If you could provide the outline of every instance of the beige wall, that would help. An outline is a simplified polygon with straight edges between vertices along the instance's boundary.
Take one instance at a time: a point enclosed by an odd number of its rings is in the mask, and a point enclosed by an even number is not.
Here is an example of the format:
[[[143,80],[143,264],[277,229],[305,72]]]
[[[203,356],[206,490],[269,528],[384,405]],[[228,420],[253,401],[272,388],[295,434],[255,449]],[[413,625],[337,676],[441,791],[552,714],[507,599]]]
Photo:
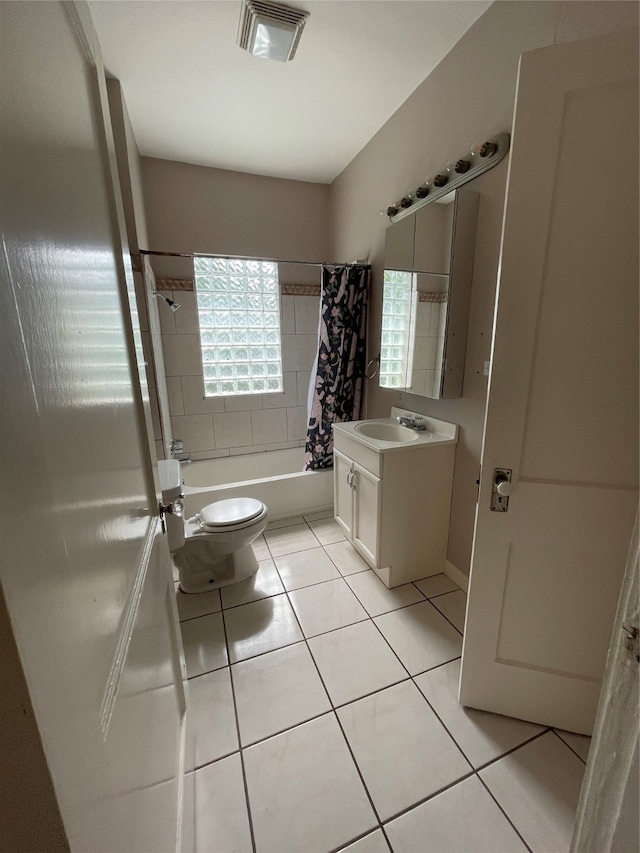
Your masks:
[[[313,261],[329,260],[329,187],[325,185],[265,177],[143,157],[143,177],[150,250],[196,252]],[[306,397],[317,329],[318,297],[288,296],[282,297],[283,366],[285,390],[284,394],[203,399],[197,320],[194,293],[174,293],[174,299],[183,306],[175,315],[163,303],[158,303],[173,433],[184,442],[184,448],[195,459],[300,445],[306,434]],[[279,282],[293,284],[319,284],[320,274],[317,266],[280,264]],[[190,259],[152,258],[152,266],[158,277],[192,278],[193,272]],[[154,411],[156,438],[160,429],[158,414]]]
[[[143,157],[142,169],[149,241],[147,248],[161,251],[214,253],[304,261],[332,260],[329,256],[329,189],[327,185],[274,178]],[[153,265],[156,274],[162,276],[191,277],[191,262],[173,259],[155,259]],[[318,282],[317,268],[312,267],[305,271],[296,266],[295,271],[280,270],[281,281],[293,283]]]
[[[468,151],[472,145],[511,127],[520,53],[560,41],[568,41],[634,25],[638,22],[638,4],[627,2],[495,2],[332,184],[332,254],[338,257],[368,257],[374,268],[368,344],[369,358],[379,353],[386,218],[377,212],[422,182],[426,175]],[[387,415],[394,404],[461,425],[456,461],[448,560],[468,575],[470,562],[487,384],[482,365],[489,359],[502,217],[508,165],[508,159],[474,181],[473,188],[481,194],[463,397],[457,400],[436,401],[379,388],[376,381],[367,383],[368,417]]]

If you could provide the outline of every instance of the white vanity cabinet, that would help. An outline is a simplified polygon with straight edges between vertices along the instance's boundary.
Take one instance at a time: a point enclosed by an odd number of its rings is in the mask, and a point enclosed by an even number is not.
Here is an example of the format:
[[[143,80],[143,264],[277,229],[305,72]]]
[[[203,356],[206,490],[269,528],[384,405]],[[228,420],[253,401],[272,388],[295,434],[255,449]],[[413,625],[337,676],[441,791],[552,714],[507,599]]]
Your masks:
[[[370,471],[334,448],[334,511],[336,519],[360,553],[372,567],[376,567],[378,558],[378,533],[379,529],[378,514],[381,506],[380,491],[381,480]]]
[[[386,585],[392,587],[444,571],[446,557],[457,426],[427,418],[428,430],[413,441],[384,441],[363,437],[357,430],[360,422],[334,425],[334,515],[348,539]],[[450,427],[447,433],[437,432],[433,427]]]

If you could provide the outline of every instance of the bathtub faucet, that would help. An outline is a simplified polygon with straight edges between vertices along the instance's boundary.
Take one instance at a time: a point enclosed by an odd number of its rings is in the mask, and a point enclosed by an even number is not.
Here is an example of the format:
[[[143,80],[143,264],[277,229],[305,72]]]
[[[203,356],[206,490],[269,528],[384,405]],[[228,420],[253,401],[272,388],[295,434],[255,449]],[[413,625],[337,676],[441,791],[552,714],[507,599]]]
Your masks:
[[[191,453],[187,452],[179,452],[173,454],[173,458],[182,463],[191,463],[192,461],[191,457]]]
[[[169,446],[170,458],[176,458],[176,454],[183,452],[183,441],[180,439],[172,438]]]

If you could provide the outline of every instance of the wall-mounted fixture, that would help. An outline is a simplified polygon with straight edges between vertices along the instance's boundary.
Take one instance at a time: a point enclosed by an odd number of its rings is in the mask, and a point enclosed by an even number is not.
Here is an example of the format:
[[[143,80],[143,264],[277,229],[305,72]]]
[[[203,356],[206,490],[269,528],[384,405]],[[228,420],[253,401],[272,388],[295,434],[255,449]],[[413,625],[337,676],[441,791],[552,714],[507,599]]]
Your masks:
[[[393,222],[438,199],[495,166],[508,153],[510,138],[508,133],[502,133],[474,147],[465,157],[449,162],[442,170],[426,177],[422,184],[380,212],[386,214]]]
[[[380,386],[436,399],[458,397],[462,395],[469,309],[479,194],[465,188],[448,191],[429,207],[409,211],[412,215],[388,226],[386,231],[382,326],[381,333]]]
[[[243,0],[238,35],[238,45],[253,55],[259,57],[283,62],[293,59],[305,24],[309,13],[280,4],[258,0]]]
[[[165,301],[169,306],[174,313],[182,306],[180,304],[156,290],[157,291],[153,291],[153,297],[157,297]]]

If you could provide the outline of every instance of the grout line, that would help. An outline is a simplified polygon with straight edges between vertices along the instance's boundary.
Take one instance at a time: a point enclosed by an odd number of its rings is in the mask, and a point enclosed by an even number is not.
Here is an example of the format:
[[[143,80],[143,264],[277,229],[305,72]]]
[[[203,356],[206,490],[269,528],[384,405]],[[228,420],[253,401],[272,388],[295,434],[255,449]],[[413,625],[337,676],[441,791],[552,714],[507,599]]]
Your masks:
[[[352,749],[343,728],[330,694],[328,690],[322,674],[314,657],[306,635],[305,640],[307,649],[326,694],[332,710],[333,715],[342,734],[343,738],[351,757],[364,790],[369,801],[374,815],[377,821],[377,826],[381,828],[381,820],[363,776]],[[290,604],[300,628],[304,636],[304,632],[292,604],[290,600]]]
[[[253,853],[256,853],[256,845],[248,786],[240,730],[234,682],[231,666],[231,661],[224,611],[222,616],[226,650],[229,669],[229,676],[231,688],[238,745],[245,796],[245,800],[252,848]]]
[[[339,853],[354,844],[369,837],[370,835],[379,830],[383,831],[382,825],[378,825],[372,829],[369,829],[355,837],[341,844],[337,848],[333,848],[327,853]]]
[[[550,731],[552,731],[550,728],[546,727],[542,731],[535,734],[528,738],[524,741],[493,759],[475,769],[479,775],[479,773],[525,746],[538,739]]]
[[[431,800],[462,782],[474,776],[474,772],[471,768],[469,772],[418,801],[394,814],[384,821],[381,827],[412,811],[416,808]]]
[[[527,843],[521,833],[516,826],[500,803],[487,784],[476,770],[476,777],[484,787],[498,807],[501,812],[529,852],[529,853],[533,853],[532,848]]]
[[[563,744],[580,759],[580,760],[586,767],[586,762],[578,752],[569,744],[568,744],[554,728],[550,729]]]
[[[449,618],[443,613],[437,607],[430,599],[425,599],[433,606],[437,613],[445,619],[460,635],[460,636],[464,636],[464,632],[457,628]]]

